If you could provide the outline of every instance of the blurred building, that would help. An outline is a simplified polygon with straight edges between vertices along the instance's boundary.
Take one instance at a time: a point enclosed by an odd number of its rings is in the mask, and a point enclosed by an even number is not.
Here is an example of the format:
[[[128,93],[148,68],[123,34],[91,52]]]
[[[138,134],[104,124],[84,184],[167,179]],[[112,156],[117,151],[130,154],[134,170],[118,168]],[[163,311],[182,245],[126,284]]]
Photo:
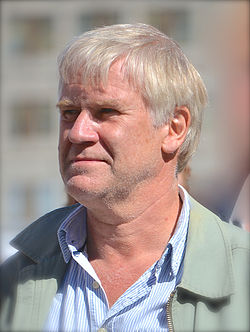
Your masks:
[[[210,100],[213,100],[216,88],[210,68],[202,53],[205,42],[204,33],[211,24],[211,17],[207,16],[212,2],[194,1],[165,1],[161,0],[151,1],[101,1],[96,0],[74,1],[5,1],[1,3],[1,126],[1,229],[2,233],[1,244],[2,260],[11,253],[8,242],[16,234],[39,216],[66,203],[66,197],[58,169],[57,155],[58,113],[55,105],[57,101],[57,76],[56,59],[59,52],[72,37],[95,27],[118,23],[130,23],[141,22],[153,25],[179,42],[187,55],[200,72],[208,88]],[[216,141],[215,109],[210,105],[205,114],[205,125],[200,149],[192,165],[192,175],[196,174],[192,185],[194,194],[197,188],[205,185],[204,175],[213,173],[216,169],[213,158],[214,148]]]

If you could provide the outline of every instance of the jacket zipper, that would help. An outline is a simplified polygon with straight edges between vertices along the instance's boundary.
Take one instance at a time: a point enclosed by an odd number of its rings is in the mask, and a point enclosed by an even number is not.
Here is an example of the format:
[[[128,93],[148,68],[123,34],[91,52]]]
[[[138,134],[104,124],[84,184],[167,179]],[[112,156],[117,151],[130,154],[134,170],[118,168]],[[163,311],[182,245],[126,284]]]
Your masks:
[[[172,307],[172,303],[174,295],[176,291],[174,290],[170,295],[169,299],[167,303],[166,310],[167,317],[168,331],[170,332],[174,332],[174,329],[173,324],[171,311]]]

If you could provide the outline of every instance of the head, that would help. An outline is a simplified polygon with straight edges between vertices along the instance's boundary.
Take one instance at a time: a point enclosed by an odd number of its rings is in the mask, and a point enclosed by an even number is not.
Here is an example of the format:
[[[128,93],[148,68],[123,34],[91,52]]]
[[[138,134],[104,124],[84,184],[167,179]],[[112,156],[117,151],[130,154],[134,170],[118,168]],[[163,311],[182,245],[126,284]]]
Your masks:
[[[199,139],[202,120],[202,111],[206,103],[206,90],[199,74],[183,53],[177,43],[153,27],[145,24],[125,24],[104,27],[84,33],[70,42],[59,57],[59,70],[60,78],[59,91],[64,83],[76,83],[94,87],[106,87],[110,67],[119,60],[123,60],[123,72],[128,81],[136,90],[140,92],[145,105],[152,118],[155,127],[160,127],[166,124],[174,115],[177,108],[183,106],[188,107],[191,117],[191,122],[184,141],[178,152],[177,173],[181,172],[196,149]]]

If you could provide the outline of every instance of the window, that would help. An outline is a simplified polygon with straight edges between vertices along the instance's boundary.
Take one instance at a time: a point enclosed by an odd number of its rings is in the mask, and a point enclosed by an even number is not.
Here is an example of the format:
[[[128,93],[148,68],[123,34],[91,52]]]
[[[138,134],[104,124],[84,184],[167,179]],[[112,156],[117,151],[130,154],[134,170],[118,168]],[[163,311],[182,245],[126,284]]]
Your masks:
[[[28,100],[13,104],[10,111],[11,115],[11,119],[10,123],[11,129],[11,134],[20,137],[27,137],[34,136],[42,134],[49,134],[51,130],[51,110],[48,103],[44,102],[41,102],[33,100]]]
[[[51,32],[52,24],[50,17],[14,17],[10,19],[10,50],[11,54],[16,55],[37,55],[44,52],[48,52],[51,48],[52,44]]]
[[[104,13],[106,12],[102,12],[98,13],[90,14],[86,15],[82,15],[80,18],[79,25],[80,32],[79,30],[79,34],[94,28],[99,27],[106,25],[110,25],[115,24],[118,22],[118,15],[116,12],[112,12]]]
[[[9,224],[4,226],[7,229],[15,229],[18,231],[24,227],[32,221],[49,211],[55,208],[58,204],[58,190],[59,192],[58,184],[54,181],[43,179],[43,182],[28,181],[24,182],[20,182],[16,181],[9,186],[8,191],[8,216]]]
[[[154,26],[164,33],[178,42],[183,42],[187,41],[190,37],[188,14],[185,10],[180,10],[174,9],[176,10],[169,10],[153,11],[153,10],[149,13],[148,20],[149,24]]]

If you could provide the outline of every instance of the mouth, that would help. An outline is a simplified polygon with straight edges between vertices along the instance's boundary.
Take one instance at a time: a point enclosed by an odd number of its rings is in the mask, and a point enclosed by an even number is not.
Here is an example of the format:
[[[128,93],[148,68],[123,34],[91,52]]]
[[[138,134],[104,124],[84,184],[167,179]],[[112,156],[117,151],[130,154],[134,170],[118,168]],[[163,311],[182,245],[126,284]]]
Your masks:
[[[89,157],[82,157],[78,158],[74,158],[70,160],[70,163],[73,164],[80,164],[97,163],[106,163],[106,161],[102,159],[95,158]]]

